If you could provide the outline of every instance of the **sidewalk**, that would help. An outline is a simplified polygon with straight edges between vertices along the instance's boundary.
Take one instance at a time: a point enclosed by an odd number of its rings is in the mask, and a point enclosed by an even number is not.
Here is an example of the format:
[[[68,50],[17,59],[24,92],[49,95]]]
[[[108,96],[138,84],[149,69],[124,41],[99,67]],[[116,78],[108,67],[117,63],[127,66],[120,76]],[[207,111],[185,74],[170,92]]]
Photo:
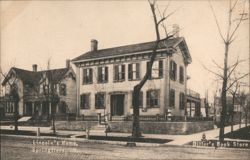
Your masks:
[[[173,141],[167,143],[166,145],[172,145],[179,146],[184,145],[192,141],[197,141],[201,140],[203,132],[206,136],[206,139],[218,139],[219,133],[219,128],[216,128],[216,129],[205,131],[188,135],[175,135],[155,134],[144,134],[142,135],[146,138],[154,138],[169,139]],[[71,131],[61,130],[57,130],[57,134],[85,135],[85,131]],[[112,133],[108,133],[108,136],[120,137],[124,137],[131,136],[131,133],[124,133],[110,132]],[[19,130],[33,131],[37,131],[37,128],[39,127],[25,126],[18,126]],[[40,127],[40,132],[43,133],[51,133],[52,131],[50,127]],[[90,135],[105,135],[105,133],[95,132],[91,132],[90,130]],[[3,130],[10,129],[14,129],[14,127],[10,128],[10,126],[1,126],[2,131]],[[226,128],[225,126],[225,134],[231,131],[231,126],[227,126]],[[237,124],[238,125],[234,125],[233,129],[235,130],[239,129],[239,125]],[[242,128],[244,127],[243,125]]]

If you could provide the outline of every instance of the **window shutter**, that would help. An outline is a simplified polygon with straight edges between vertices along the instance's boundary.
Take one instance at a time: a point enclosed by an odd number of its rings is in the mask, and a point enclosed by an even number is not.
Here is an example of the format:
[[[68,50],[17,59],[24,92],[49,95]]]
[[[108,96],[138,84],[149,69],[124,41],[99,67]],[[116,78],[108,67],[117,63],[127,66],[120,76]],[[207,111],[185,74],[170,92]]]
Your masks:
[[[136,63],[136,79],[139,79],[140,77],[140,64],[138,63]]]
[[[158,74],[159,72],[159,77],[163,77],[163,61],[161,59],[159,62],[159,69]]]
[[[132,80],[133,79],[132,74],[133,76],[132,71],[132,64],[128,64],[128,80]]]
[[[89,70],[89,72],[90,82],[88,83],[92,83],[93,81],[93,71],[91,67]]]
[[[113,75],[114,81],[118,80],[118,65],[115,65],[114,68],[114,77]]]
[[[147,62],[147,71],[149,68],[149,62]],[[152,71],[151,69],[151,73],[148,78],[151,79]]]
[[[102,67],[98,67],[98,82],[102,82]]]
[[[83,69],[83,84],[86,83],[86,76],[87,72],[86,69]]]
[[[176,80],[177,76],[177,65],[174,61],[174,80]]]
[[[105,80],[107,83],[108,79],[108,67],[105,67]]]
[[[124,81],[125,77],[125,65],[122,65],[122,78]]]

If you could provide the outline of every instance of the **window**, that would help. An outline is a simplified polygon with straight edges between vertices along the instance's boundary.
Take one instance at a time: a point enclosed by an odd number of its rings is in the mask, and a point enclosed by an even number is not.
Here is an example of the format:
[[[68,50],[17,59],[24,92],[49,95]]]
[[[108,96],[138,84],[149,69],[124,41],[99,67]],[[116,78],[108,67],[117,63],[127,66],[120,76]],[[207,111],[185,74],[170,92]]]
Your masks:
[[[90,94],[82,94],[80,97],[80,108],[83,109],[90,109],[90,102],[89,104],[90,100],[89,102],[90,98]]]
[[[161,60],[157,61],[154,61],[152,68],[152,71],[150,76],[148,77],[151,78],[162,78],[163,76],[163,61]],[[149,62],[147,62],[147,70],[149,67]]]
[[[139,100],[139,108],[142,108],[143,106],[143,93],[144,92],[140,91]],[[133,99],[133,92],[132,90],[131,96],[132,98],[130,99]],[[133,108],[133,105],[131,105],[131,108]]]
[[[180,66],[179,71],[179,82],[183,84],[184,82],[184,70],[182,66]]]
[[[124,64],[122,65],[115,65],[114,68],[114,81],[124,81],[125,79],[125,65]]]
[[[170,61],[170,79],[175,81],[176,79],[177,68],[177,64],[173,61]]]
[[[175,91],[176,90],[172,89],[170,91],[170,107],[175,107]]]
[[[93,81],[93,72],[92,68],[86,68],[88,69],[83,69],[83,84],[91,84]]]
[[[140,77],[140,64],[138,63],[131,63],[133,64],[128,64],[128,80],[138,80]]]
[[[108,67],[98,67],[98,83],[104,83],[108,82]]]
[[[180,109],[184,109],[185,105],[185,94],[181,92],[179,98],[179,107]]]
[[[96,94],[95,95],[95,108],[98,109],[104,109],[105,107],[105,93],[98,93]]]
[[[64,95],[65,97],[66,93],[66,84],[60,84],[59,90],[59,94],[62,95]]]
[[[148,91],[147,92],[147,107],[151,108],[158,107],[159,107],[159,90],[150,90]]]

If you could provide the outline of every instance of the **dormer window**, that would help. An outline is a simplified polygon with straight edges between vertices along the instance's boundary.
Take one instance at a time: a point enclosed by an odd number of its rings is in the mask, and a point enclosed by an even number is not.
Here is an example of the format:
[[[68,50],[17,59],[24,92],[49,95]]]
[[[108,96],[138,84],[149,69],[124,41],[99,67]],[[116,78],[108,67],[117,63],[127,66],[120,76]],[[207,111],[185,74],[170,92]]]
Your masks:
[[[64,95],[65,97],[66,93],[66,84],[62,84],[64,83],[60,84],[59,93],[60,95]]]

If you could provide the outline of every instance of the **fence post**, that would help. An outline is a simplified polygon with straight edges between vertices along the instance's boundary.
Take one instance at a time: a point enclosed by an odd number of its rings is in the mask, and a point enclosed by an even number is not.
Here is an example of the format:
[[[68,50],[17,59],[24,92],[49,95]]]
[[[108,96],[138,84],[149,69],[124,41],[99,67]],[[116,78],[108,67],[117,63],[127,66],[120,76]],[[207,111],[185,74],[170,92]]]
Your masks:
[[[37,135],[39,138],[40,134],[40,127],[38,127],[37,130]]]

